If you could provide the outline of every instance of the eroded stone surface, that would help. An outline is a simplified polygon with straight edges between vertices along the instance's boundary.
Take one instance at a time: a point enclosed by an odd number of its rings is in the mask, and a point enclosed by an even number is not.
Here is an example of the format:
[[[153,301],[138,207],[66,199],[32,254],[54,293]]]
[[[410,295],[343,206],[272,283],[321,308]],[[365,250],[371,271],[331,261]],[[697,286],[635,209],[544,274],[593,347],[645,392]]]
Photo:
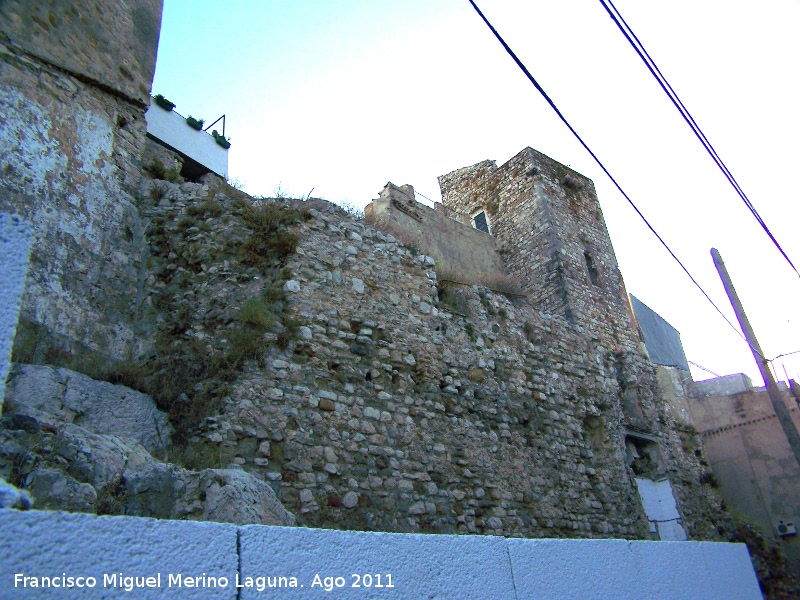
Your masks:
[[[166,414],[158,410],[150,397],[127,387],[94,380],[82,374],[63,368],[33,365],[14,365],[8,381],[8,399],[16,405],[23,404],[54,415],[64,422],[77,424],[93,433],[108,434],[137,441],[149,452],[162,452],[167,448],[172,428]]]
[[[140,444],[114,435],[94,433],[74,424],[61,422],[59,416],[11,401],[0,421],[0,476],[15,483],[32,496],[35,508],[106,514],[122,514],[170,519],[187,519],[249,524],[294,525],[294,517],[283,508],[268,484],[237,468],[191,471],[154,459]]]

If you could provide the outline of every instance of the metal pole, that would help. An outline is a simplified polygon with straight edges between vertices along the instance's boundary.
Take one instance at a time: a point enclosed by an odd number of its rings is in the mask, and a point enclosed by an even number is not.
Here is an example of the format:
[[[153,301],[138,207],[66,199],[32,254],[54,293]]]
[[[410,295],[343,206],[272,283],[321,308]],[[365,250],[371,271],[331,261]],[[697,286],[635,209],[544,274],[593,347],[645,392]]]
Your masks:
[[[768,361],[762,351],[740,301],[720,255],[716,249],[712,247],[711,252],[713,260],[746,339],[750,347],[770,398],[774,410],[794,454],[796,461],[800,466],[800,435],[782,398],[769,366]]]

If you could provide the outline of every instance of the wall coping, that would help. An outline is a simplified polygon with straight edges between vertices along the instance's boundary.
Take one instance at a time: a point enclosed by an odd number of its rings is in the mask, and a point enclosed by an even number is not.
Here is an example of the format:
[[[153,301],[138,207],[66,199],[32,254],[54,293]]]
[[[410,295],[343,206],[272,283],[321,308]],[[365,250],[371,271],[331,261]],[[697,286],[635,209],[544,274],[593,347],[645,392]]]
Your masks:
[[[583,598],[714,599],[718,598],[761,599],[761,592],[745,545],[707,542],[663,542],[604,539],[514,539],[500,537],[382,533],[165,520],[55,512],[0,509],[0,527],[4,540],[0,547],[0,581],[5,599],[42,597],[43,577],[52,577],[59,585],[73,583],[72,589],[49,589],[48,598],[125,597],[128,585],[138,598],[252,598],[277,597],[329,598],[331,590],[346,598],[492,598],[496,600],[532,598]]]

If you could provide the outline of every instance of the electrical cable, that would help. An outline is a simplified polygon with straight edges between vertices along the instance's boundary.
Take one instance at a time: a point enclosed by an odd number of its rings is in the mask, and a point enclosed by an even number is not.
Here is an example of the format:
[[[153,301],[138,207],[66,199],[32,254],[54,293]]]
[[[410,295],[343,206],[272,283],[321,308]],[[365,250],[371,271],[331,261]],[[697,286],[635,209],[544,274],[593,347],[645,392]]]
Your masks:
[[[653,227],[600,160],[579,135],[539,84],[478,7],[473,0],[468,0],[478,14],[517,65],[574,136],[594,160],[655,236],[703,295],[734,331],[750,346],[743,334],[739,331],[710,297]]]
[[[715,376],[716,377],[720,377],[720,375],[711,370],[700,365],[692,361],[686,361],[690,364],[696,367]]]
[[[437,203],[423,194],[415,190],[415,194],[420,196],[423,198],[424,198],[433,204]]]
[[[800,273],[767,226],[751,202],[698,125],[660,70],[639,39],[617,9],[611,0],[599,0],[611,18],[645,64],[650,72],[704,147],[707,152],[737,193],[762,228],[796,274],[800,277]]]

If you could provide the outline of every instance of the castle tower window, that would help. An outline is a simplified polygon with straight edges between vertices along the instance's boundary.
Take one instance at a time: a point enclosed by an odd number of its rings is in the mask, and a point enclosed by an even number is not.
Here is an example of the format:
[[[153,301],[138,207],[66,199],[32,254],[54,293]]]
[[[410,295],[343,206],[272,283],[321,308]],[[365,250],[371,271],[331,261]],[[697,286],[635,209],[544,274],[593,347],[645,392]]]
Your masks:
[[[473,227],[479,230],[487,233],[491,233],[489,226],[488,218],[485,211],[481,210],[472,216],[472,221]]]
[[[584,250],[584,258],[586,263],[587,269],[591,283],[596,286],[600,286],[600,280],[599,273],[597,269],[594,265],[592,257],[590,253]]]

